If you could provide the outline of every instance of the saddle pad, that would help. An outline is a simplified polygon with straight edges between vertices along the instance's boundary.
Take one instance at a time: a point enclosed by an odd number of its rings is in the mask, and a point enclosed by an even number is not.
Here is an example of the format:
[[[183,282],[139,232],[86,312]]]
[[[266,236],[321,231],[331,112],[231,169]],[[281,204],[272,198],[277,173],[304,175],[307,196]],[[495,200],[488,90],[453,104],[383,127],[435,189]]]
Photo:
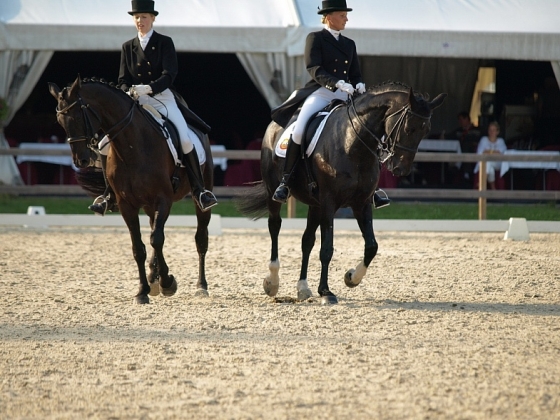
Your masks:
[[[338,105],[329,112],[319,112],[316,117],[324,116],[323,120],[322,120],[314,134],[312,139],[309,144],[308,148],[306,149],[306,153],[307,157],[311,156],[311,155],[315,148],[319,138],[323,130],[327,120],[333,111],[342,105]],[[286,129],[282,134],[276,145],[275,150],[276,155],[279,157],[285,158],[289,140],[295,126],[295,122],[286,128]]]

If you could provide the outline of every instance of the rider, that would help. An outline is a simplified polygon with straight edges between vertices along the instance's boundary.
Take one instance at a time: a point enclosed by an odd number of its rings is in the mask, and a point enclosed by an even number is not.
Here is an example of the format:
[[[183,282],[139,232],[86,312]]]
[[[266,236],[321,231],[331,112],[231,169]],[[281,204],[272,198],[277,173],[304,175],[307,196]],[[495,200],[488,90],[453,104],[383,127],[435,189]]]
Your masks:
[[[325,25],[323,30],[311,33],[307,36],[304,55],[307,69],[312,79],[301,89],[296,90],[285,103],[272,110],[272,119],[280,125],[285,128],[297,108],[303,103],[287,148],[282,180],[273,196],[273,200],[284,204],[289,197],[291,177],[296,164],[301,157],[301,142],[308,120],[313,114],[322,109],[335,99],[345,100],[356,91],[362,95],[366,89],[362,79],[356,47],[354,41],[340,34],[348,20],[346,13],[353,10],[346,5],[346,0],[327,0],[322,2],[322,7],[317,13],[323,16],[321,22]],[[378,208],[390,205],[390,200],[374,193],[374,207]]]
[[[118,83],[122,90],[126,91],[141,104],[149,104],[174,123],[179,135],[183,152],[182,162],[186,169],[193,197],[202,211],[206,211],[218,203],[216,198],[212,192],[205,189],[198,156],[192,141],[196,139],[196,134],[189,128],[177,104],[173,91],[173,82],[178,72],[178,63],[175,48],[171,38],[160,34],[153,30],[153,24],[158,13],[154,8],[154,0],[131,0],[132,10],[128,13],[132,16],[138,35],[122,45],[119,76]],[[107,197],[99,196],[88,209],[103,215],[114,206],[114,194],[109,193]],[[106,155],[101,154],[102,168],[105,176]]]

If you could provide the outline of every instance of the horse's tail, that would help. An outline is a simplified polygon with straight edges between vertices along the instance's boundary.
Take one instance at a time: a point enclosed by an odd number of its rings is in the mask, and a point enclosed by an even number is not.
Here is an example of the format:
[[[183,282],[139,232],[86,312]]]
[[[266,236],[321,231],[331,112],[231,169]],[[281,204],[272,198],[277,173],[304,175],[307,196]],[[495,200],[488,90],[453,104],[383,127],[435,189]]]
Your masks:
[[[76,171],[76,179],[79,185],[90,195],[94,197],[104,194],[106,187],[105,181],[102,170],[96,170],[86,169],[88,170]]]
[[[268,208],[267,204],[269,196],[266,186],[263,181],[254,182],[254,185],[241,195],[234,198],[234,202],[236,207],[241,213],[254,219],[258,219],[266,215]]]

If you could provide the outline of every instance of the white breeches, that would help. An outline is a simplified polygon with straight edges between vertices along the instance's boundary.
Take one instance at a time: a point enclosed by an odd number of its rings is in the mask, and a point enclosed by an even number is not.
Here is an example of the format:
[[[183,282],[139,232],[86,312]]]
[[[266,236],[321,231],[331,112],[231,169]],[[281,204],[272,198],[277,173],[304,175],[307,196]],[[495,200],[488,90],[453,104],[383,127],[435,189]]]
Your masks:
[[[486,163],[487,167],[487,181],[490,182],[495,182],[495,171],[500,171],[501,169],[501,162],[493,162],[489,161]]]
[[[325,107],[334,99],[347,100],[348,98],[348,93],[344,92],[339,89],[337,89],[335,93],[323,87],[321,87],[309,96],[305,100],[298,117],[292,133],[292,139],[296,144],[301,144],[302,139],[306,125],[311,116]]]
[[[161,114],[173,122],[178,132],[183,152],[186,154],[192,151],[193,147],[193,141],[197,138],[195,133],[189,128],[180,110],[170,89],[167,89],[162,92],[152,97],[148,95],[140,96],[138,100],[141,105],[147,104],[152,106]]]

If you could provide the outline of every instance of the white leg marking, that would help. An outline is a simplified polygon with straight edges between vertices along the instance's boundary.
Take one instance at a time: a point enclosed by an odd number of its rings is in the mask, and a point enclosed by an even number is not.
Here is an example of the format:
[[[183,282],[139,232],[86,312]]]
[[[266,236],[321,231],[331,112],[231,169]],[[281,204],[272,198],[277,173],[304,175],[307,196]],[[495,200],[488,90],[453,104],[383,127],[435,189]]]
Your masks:
[[[279,260],[269,262],[269,268],[270,274],[265,278],[263,282],[263,286],[265,293],[269,296],[273,297],[278,293],[279,285],[279,274],[278,276],[280,265]]]

